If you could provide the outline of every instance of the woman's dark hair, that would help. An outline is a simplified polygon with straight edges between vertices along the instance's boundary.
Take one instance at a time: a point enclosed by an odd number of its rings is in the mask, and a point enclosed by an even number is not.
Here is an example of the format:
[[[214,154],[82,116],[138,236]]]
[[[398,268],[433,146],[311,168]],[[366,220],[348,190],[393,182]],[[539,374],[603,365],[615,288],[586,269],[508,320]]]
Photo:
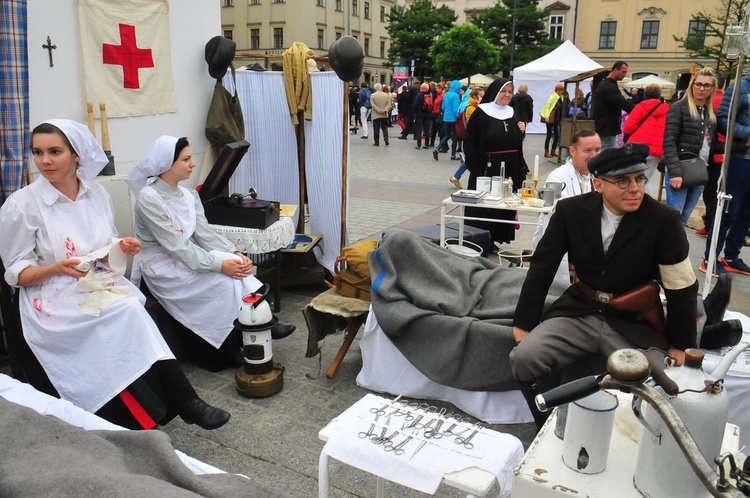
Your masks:
[[[182,150],[189,145],[188,141],[186,137],[182,137],[177,140],[175,148],[175,151],[173,159],[173,163],[177,160]]]
[[[33,148],[33,139],[34,135],[39,134],[56,134],[62,137],[64,143],[72,153],[77,154],[77,152],[74,148],[70,142],[68,138],[58,127],[53,125],[49,123],[41,123],[32,130],[31,135],[31,143]]]

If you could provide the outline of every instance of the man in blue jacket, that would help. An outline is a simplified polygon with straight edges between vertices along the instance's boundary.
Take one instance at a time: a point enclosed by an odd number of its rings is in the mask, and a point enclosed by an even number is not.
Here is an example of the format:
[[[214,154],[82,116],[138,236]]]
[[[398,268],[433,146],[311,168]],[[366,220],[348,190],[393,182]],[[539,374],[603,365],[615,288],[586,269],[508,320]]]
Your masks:
[[[457,159],[456,154],[456,140],[454,135],[455,125],[459,111],[461,100],[459,92],[462,86],[459,80],[453,80],[450,85],[449,90],[444,94],[442,105],[443,118],[442,137],[438,145],[433,151],[433,157],[437,162],[438,158],[439,150],[446,146],[449,138],[453,138],[451,149],[451,159]]]
[[[750,275],[750,267],[739,256],[750,226],[750,148],[750,76],[750,71],[741,79],[736,121],[734,125],[733,140],[726,152],[731,154],[726,179],[726,188],[732,199],[722,216],[719,228],[716,250],[717,257],[715,274],[730,272]],[[717,115],[717,127],[719,132],[726,134],[729,117],[730,103],[737,85],[733,84],[728,87],[722,99]],[[706,248],[700,269],[705,272],[715,225],[708,233]],[[718,258],[723,248],[725,258]]]

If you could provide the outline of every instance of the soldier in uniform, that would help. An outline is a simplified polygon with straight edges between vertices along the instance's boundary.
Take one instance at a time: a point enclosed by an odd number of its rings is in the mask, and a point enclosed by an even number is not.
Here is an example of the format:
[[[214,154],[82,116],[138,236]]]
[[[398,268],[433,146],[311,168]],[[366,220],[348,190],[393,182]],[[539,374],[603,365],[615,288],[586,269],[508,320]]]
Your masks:
[[[578,360],[598,354],[607,356],[620,348],[661,348],[681,364],[685,348],[696,347],[697,280],[689,260],[689,244],[677,212],[646,195],[646,158],[650,150],[646,144],[632,143],[622,147],[603,150],[588,162],[595,191],[559,201],[546,231],[537,247],[515,311],[513,334],[518,345],[510,356],[511,366],[538,424],[546,418],[533,407],[533,396],[554,386],[556,374]],[[562,257],[567,253],[580,281],[573,285],[543,313],[544,301]],[[665,321],[658,295],[659,286],[665,290],[667,317]]]

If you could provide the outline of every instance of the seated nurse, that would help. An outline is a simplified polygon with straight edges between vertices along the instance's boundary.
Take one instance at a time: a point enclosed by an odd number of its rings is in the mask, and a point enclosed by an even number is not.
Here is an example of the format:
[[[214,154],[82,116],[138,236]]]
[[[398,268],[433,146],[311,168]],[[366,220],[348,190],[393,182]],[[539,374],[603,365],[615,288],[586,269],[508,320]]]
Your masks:
[[[231,242],[210,228],[197,192],[180,186],[179,182],[188,179],[196,165],[187,139],[161,135],[145,152],[126,179],[137,200],[135,207],[135,234],[143,243],[143,249],[134,262],[134,279],[143,278],[150,291],[171,316],[203,340],[194,343],[201,365],[218,370],[223,364],[242,365],[240,330],[234,330],[233,323],[237,317],[242,296],[257,290],[263,285],[251,274],[252,262],[235,248]],[[277,324],[271,332],[275,339],[291,334],[295,327]]]
[[[67,400],[112,422],[131,429],[150,429],[179,415],[188,423],[195,423],[206,429],[216,429],[230,419],[229,413],[207,404],[198,397],[143,305],[146,299],[123,275],[126,258],[140,252],[141,242],[128,236],[117,243],[112,203],[108,193],[94,179],[108,162],[103,150],[86,127],[75,121],[56,119],[38,125],[31,133],[32,154],[40,175],[33,183],[10,196],[0,209],[0,254],[7,270],[4,276],[9,285],[19,288],[20,312],[24,338],[44,371],[39,374],[38,388]],[[101,249],[103,254],[87,256]]]

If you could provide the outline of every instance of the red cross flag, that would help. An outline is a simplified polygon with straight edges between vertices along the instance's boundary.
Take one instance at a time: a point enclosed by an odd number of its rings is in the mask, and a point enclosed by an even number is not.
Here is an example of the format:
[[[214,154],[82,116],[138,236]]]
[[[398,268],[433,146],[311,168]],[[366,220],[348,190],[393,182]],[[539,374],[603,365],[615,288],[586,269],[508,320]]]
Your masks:
[[[95,103],[106,102],[108,117],[139,116],[166,113],[176,111],[171,62],[168,0],[78,0],[83,59],[84,76],[87,100]]]

